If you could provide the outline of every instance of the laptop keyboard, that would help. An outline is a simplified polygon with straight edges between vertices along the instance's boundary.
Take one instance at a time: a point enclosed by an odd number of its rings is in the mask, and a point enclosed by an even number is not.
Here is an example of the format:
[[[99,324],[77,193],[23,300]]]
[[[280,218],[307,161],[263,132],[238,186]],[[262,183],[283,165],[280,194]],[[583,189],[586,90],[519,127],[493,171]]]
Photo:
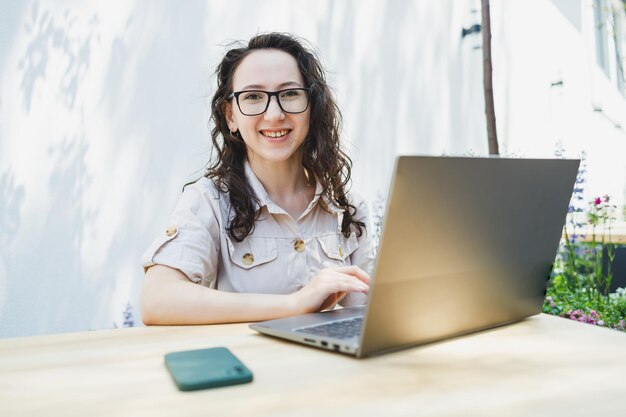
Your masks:
[[[320,336],[325,336],[338,339],[347,339],[359,335],[362,327],[363,317],[357,317],[351,319],[341,320],[323,324],[295,329],[296,332],[312,334]]]

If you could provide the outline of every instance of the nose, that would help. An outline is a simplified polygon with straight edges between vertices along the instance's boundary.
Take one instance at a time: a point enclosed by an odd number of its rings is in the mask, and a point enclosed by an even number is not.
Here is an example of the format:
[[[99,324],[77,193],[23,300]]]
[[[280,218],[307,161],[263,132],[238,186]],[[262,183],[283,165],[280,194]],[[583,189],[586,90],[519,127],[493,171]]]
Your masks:
[[[285,119],[285,115],[280,107],[278,102],[278,98],[274,96],[270,98],[269,106],[264,114],[264,119],[269,121],[280,120]]]

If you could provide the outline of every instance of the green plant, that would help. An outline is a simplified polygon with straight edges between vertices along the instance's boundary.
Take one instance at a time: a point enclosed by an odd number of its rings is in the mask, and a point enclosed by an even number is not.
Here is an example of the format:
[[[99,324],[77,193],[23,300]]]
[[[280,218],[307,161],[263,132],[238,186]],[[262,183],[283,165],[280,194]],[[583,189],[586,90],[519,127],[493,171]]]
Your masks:
[[[609,293],[612,277],[612,266],[615,255],[615,248],[609,244],[616,209],[608,195],[591,200],[586,211],[576,204],[582,200],[582,184],[584,180],[579,174],[573,197],[573,203],[569,209],[562,242],[556,261],[543,309],[545,313],[556,315],[583,322],[625,330],[626,304],[626,289],[619,289],[613,294]],[[592,231],[591,240],[578,233],[584,226]]]

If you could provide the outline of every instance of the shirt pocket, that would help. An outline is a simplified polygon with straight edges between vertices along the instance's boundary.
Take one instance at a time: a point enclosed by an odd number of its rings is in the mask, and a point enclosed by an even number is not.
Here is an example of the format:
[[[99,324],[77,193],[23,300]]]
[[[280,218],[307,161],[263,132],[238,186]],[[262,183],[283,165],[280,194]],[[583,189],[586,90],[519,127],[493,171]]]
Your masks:
[[[331,234],[323,236],[318,236],[317,239],[324,254],[329,258],[344,262],[359,247],[359,243],[354,233],[351,233],[348,238],[344,237],[343,234],[336,233],[338,234]]]
[[[257,266],[269,263],[277,258],[278,254],[276,239],[272,238],[265,238],[249,237],[240,242],[234,242],[227,237],[227,242],[230,260],[234,264],[241,268],[248,270]]]

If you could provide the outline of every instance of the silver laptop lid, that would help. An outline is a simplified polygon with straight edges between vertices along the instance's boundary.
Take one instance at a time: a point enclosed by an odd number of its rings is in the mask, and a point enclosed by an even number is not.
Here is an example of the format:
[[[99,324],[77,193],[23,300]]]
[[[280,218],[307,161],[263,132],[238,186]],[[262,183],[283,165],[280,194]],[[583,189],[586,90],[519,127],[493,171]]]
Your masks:
[[[480,158],[400,156],[397,160],[388,200],[374,277],[375,284],[371,287],[358,356],[365,356],[375,353],[438,340],[518,320],[540,312],[548,279],[556,253],[580,160]]]

